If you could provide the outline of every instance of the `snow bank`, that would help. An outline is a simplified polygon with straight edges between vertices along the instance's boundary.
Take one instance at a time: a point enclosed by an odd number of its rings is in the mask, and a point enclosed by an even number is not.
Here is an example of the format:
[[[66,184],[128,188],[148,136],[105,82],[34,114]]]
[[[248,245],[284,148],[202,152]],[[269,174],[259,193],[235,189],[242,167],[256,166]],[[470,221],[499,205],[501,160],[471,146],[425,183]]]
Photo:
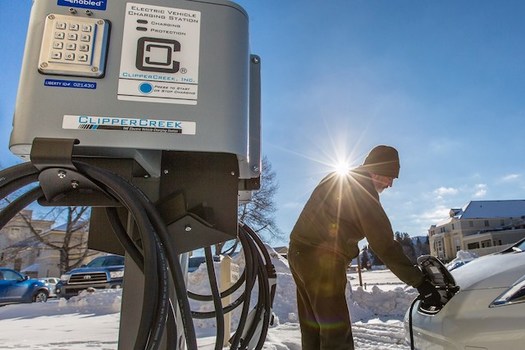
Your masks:
[[[378,317],[391,319],[392,318],[402,318],[412,302],[418,295],[417,291],[411,287],[398,287],[393,290],[385,291],[376,286],[373,286],[371,291],[369,292],[360,287],[353,291],[351,301],[363,309],[369,311],[372,315],[368,317],[355,317],[352,312],[352,321],[366,321],[372,318]]]
[[[350,282],[347,287],[347,300],[353,322],[361,321],[365,322],[375,319],[402,319],[406,311],[417,295],[417,291],[411,287],[401,284],[391,290],[383,290],[375,286],[366,290],[360,287],[352,291]],[[267,247],[277,274],[277,287],[273,307],[273,311],[275,315],[275,325],[298,322],[296,299],[296,288],[289,268],[288,261],[271,248]],[[207,272],[204,263],[195,271],[189,274],[188,281],[188,289],[195,293],[202,294],[210,294]],[[195,320],[196,326],[201,335],[211,335],[203,329],[212,330],[215,326],[215,319],[207,319],[205,320]],[[232,267],[234,279],[239,278],[244,264],[243,254],[239,254],[232,260]],[[213,311],[213,304],[209,302],[198,302],[190,300],[193,310],[200,311]],[[233,321],[236,325],[240,311],[240,307],[233,313]],[[220,273],[220,263],[215,262],[215,269],[218,277]],[[252,296],[251,303],[255,305],[258,293],[254,292]],[[254,291],[258,290],[256,285]],[[239,293],[233,295],[237,297]]]
[[[121,308],[122,290],[118,289],[111,289],[107,290],[97,290],[95,293],[84,291],[77,296],[73,297],[68,300],[62,298],[57,301],[51,299],[45,303],[16,304],[4,306],[0,310],[0,319],[19,318],[30,318],[36,315],[41,316],[50,316],[72,314],[92,315],[93,316],[119,313]]]

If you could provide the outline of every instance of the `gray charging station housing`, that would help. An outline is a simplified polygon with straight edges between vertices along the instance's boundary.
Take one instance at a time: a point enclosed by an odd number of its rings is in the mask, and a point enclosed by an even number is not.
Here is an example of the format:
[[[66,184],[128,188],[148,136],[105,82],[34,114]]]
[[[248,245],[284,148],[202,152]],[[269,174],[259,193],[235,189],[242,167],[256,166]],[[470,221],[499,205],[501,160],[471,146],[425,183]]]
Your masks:
[[[250,94],[254,89],[250,78],[251,62],[259,60],[249,55],[248,16],[241,7],[229,1],[155,0],[128,2],[120,0],[79,1],[75,0],[35,0],[32,9],[10,141],[10,151],[27,159],[34,137],[74,138],[80,141],[75,151],[78,155],[94,157],[133,158],[153,176],[160,176],[158,151],[220,152],[234,155],[238,158],[240,179],[258,178],[260,169],[260,130],[254,130],[260,123],[260,113],[250,108],[250,100],[261,98]],[[83,28],[86,24],[92,28],[89,45],[83,45]],[[79,62],[75,60],[87,52],[91,62]],[[98,59],[103,62],[101,66],[92,65]],[[79,7],[93,2],[92,8]],[[62,59],[55,59],[54,55],[62,54]],[[99,76],[92,76],[91,71],[97,71]],[[67,57],[76,59],[67,62]]]

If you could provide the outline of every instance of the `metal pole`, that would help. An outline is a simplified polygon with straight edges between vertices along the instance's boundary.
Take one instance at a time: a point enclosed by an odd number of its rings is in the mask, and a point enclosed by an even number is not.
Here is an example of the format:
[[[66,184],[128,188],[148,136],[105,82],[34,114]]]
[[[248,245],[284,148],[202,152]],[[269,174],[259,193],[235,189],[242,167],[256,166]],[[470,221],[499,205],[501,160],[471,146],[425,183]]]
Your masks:
[[[362,282],[361,267],[360,257],[358,254],[357,261],[357,267],[359,280],[359,284],[362,288],[363,284]]]

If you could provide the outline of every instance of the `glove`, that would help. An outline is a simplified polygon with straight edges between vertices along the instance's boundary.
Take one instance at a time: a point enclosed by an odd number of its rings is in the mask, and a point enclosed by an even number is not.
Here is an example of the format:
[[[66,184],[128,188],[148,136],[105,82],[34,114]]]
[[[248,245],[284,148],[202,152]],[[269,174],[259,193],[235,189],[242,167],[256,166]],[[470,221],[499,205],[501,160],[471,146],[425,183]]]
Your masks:
[[[424,280],[420,285],[416,287],[419,293],[420,293],[419,298],[425,306],[434,306],[438,307],[442,306],[441,298],[440,294],[434,285],[427,280]]]

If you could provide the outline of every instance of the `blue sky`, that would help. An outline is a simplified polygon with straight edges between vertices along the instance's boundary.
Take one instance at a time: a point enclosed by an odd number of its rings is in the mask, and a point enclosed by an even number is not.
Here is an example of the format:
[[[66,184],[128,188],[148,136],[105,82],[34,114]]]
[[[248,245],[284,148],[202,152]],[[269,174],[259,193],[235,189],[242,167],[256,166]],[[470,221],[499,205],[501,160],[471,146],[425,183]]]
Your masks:
[[[429,227],[443,219],[451,208],[461,207],[472,200],[525,199],[525,163],[522,158],[525,147],[525,46],[522,41],[525,34],[525,1],[449,0],[438,1],[378,0],[298,1],[294,0],[237,1],[250,15],[250,39],[252,52],[262,57],[263,151],[275,170],[280,188],[275,198],[278,209],[276,216],[278,224],[287,237],[300,211],[314,187],[340,157],[348,160],[351,166],[358,166],[372,147],[379,144],[392,145],[399,150],[401,161],[401,177],[380,196],[394,229],[414,236],[426,234]],[[17,162],[7,148],[31,0],[6,1],[0,3],[4,17],[0,34],[2,76],[0,108],[0,164],[5,167]]]

